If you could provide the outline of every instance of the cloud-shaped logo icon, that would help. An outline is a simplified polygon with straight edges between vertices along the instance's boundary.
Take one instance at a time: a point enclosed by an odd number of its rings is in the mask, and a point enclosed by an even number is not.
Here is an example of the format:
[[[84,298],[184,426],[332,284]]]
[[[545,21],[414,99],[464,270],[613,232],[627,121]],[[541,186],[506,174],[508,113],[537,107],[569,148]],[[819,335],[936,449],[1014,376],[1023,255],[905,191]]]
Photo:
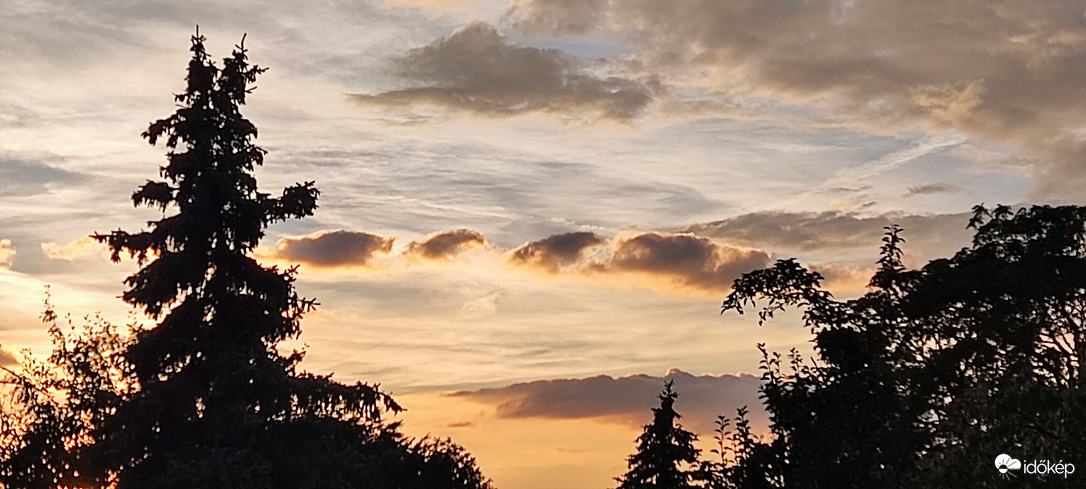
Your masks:
[[[1022,465],[1021,461],[1006,454],[999,454],[995,460],[995,465],[1000,474],[1004,477],[1013,476],[1014,474],[1008,472],[1013,471],[1021,470]]]

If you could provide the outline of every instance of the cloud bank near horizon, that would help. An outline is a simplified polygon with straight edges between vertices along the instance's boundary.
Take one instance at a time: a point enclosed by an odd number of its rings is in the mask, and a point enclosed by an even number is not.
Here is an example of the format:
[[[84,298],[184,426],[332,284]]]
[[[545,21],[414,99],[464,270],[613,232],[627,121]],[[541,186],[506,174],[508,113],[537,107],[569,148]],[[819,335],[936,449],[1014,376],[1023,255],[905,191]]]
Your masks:
[[[650,408],[659,406],[657,398],[666,381],[673,381],[675,390],[680,394],[675,408],[683,416],[681,422],[690,430],[705,435],[711,433],[718,414],[733,418],[738,408],[746,406],[750,411],[749,416],[757,430],[768,427],[768,418],[758,397],[761,380],[751,375],[696,376],[673,368],[666,376],[637,375],[617,378],[604,375],[587,378],[543,380],[516,384],[503,387],[459,392],[451,395],[492,405],[498,418],[519,419],[531,418],[568,419],[604,418],[636,426],[644,425],[651,421]]]

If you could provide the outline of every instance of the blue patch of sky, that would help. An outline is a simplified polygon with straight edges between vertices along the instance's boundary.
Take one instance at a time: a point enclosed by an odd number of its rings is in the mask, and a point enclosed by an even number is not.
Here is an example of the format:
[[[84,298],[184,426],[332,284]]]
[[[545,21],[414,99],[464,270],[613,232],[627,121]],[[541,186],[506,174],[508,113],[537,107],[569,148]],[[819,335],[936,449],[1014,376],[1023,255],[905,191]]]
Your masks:
[[[761,175],[768,181],[794,180],[812,182],[828,178],[836,171],[875,160],[883,156],[909,147],[912,143],[908,140],[870,134],[844,128],[811,128],[799,131],[792,125],[771,120],[702,119],[665,127],[653,133],[650,144],[660,141],[667,141],[670,147],[691,148],[699,147],[716,151],[726,158],[743,165],[751,176]]]
[[[51,166],[45,163],[0,157],[0,196],[27,196],[44,193],[49,185],[74,182],[79,176],[72,172]]]
[[[966,195],[973,196],[977,201],[972,203],[988,202],[1012,204],[1025,201],[1031,182],[1023,176],[1004,172],[978,172],[974,169],[978,163],[953,153],[950,147],[921,157],[910,163],[909,171],[919,180],[909,185],[917,185],[931,183],[948,183],[960,186],[967,190]]]
[[[629,50],[615,40],[599,36],[588,35],[575,38],[563,38],[544,36],[526,36],[511,28],[505,28],[500,31],[511,43],[545,49],[557,49],[572,55],[584,58],[604,58],[611,59],[629,54]]]

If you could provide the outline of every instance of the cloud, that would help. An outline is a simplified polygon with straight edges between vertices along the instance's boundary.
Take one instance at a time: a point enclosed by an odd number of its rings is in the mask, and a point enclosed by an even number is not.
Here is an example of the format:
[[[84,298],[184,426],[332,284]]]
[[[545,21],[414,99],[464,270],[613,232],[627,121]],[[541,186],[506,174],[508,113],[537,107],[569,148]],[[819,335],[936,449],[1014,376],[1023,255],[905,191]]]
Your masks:
[[[586,258],[585,254],[595,247],[602,245],[605,241],[591,232],[574,232],[553,235],[538,241],[527,243],[514,250],[511,256],[511,261],[520,264],[530,264],[552,273],[556,273],[564,269],[575,268]]]
[[[743,249],[716,243],[708,239],[691,235],[663,235],[652,232],[617,241],[612,261],[604,267],[613,270],[634,271],[673,277],[684,284],[713,291],[723,290],[731,285],[732,281],[743,273],[768,266],[771,260],[766,253],[756,250]]]
[[[40,247],[42,252],[49,260],[71,261],[97,253],[104,256],[106,252],[104,246],[100,244],[92,238],[86,237],[69,242],[65,244],[59,244],[55,242],[41,242]]]
[[[18,361],[16,357],[12,354],[6,351],[2,348],[0,348],[0,367],[10,367],[18,365]]]
[[[608,376],[574,379],[543,380],[494,388],[452,394],[493,405],[499,418],[535,418],[558,419],[607,418],[634,425],[644,425],[651,421],[650,408],[658,406],[657,397],[666,381],[674,381],[679,397],[676,408],[683,417],[684,424],[698,433],[711,434],[717,415],[733,417],[738,407],[747,406],[756,428],[764,429],[769,424],[757,394],[762,381],[750,375],[695,376],[673,368],[665,377],[643,375],[615,378]]]
[[[432,234],[425,240],[421,242],[411,242],[404,251],[404,255],[418,257],[433,260],[443,260],[447,261],[455,259],[462,252],[473,249],[481,248],[486,245],[486,241],[482,234],[468,229],[461,229],[452,231]]]
[[[969,217],[967,213],[926,215],[866,215],[844,212],[785,212],[765,211],[746,214],[724,220],[690,226],[684,230],[695,234],[773,250],[778,252],[799,253],[819,252],[832,253],[850,252],[850,254],[870,257],[873,262],[884,232],[883,227],[896,223],[904,227],[906,256],[927,259],[950,255],[970,243],[971,233],[966,227]]]
[[[556,49],[543,49],[512,44],[491,25],[483,23],[472,23],[426,46],[411,50],[395,61],[395,74],[415,84],[411,87],[371,95],[359,94],[352,97],[356,103],[392,107],[432,106],[493,117],[538,112],[554,113],[569,119],[604,118],[619,121],[630,121],[641,115],[653,101],[654,93],[649,83],[627,78],[594,74],[587,62]]]
[[[42,163],[27,161],[4,156],[0,156],[0,196],[14,197],[19,196],[29,196],[44,193],[52,184],[73,182],[77,174]]]
[[[608,13],[608,0],[551,0],[546,2],[536,1],[520,1],[514,2],[506,16],[515,20],[515,26],[522,31],[533,34],[543,34],[552,33],[568,35],[584,35],[604,24]]]
[[[733,280],[743,273],[767,266],[770,262],[769,256],[761,251],[720,244],[708,239],[688,234],[670,234],[644,233],[628,236],[616,236],[608,242],[592,233],[581,232],[556,235],[520,246],[511,252],[509,260],[514,264],[533,267],[548,273],[572,273],[594,277],[636,274],[648,279],[650,283],[670,287],[677,285],[701,291],[718,292],[727,288]]]
[[[293,262],[299,262],[322,267],[383,267],[401,261],[405,265],[422,260],[437,262],[453,261],[462,254],[473,249],[484,249],[487,245],[485,237],[476,231],[464,229],[433,233],[421,241],[412,241],[404,248],[397,250],[392,249],[397,237],[384,237],[368,233],[339,230],[331,231],[327,230],[319,231],[303,237],[286,237],[278,240],[275,250],[263,252],[261,256]],[[380,256],[384,258],[379,264],[376,259]]]
[[[962,189],[956,185],[945,183],[933,183],[916,186],[912,186],[908,187],[907,192],[902,196],[908,197],[941,193],[948,193],[957,192]]]
[[[920,129],[935,133],[962,133],[988,143],[1011,143],[1034,160],[1034,196],[1083,197],[1086,175],[1080,164],[1086,160],[1086,113],[1070,101],[1086,99],[1086,21],[1081,4],[1069,1],[1032,4],[997,2],[957,2],[950,6],[938,1],[824,1],[794,2],[782,0],[677,0],[671,3],[648,0],[594,0],[586,3],[567,0],[524,0],[515,2],[507,14],[515,27],[528,34],[607,37],[621,41],[643,69],[643,76],[658,76],[663,84],[702,87],[723,97],[737,97],[770,108],[783,105],[802,108],[817,123],[843,124],[877,133],[903,134]]]
[[[379,0],[377,4],[385,8],[401,6],[417,8],[438,13],[448,13],[472,7],[479,0]]]
[[[296,238],[282,238],[277,242],[276,251],[277,257],[294,262],[299,262],[322,267],[345,266],[366,266],[379,254],[386,254],[390,251],[395,238],[387,238],[367,233],[343,231],[322,231],[307,236]]]
[[[16,254],[16,250],[10,239],[0,239],[0,266],[11,267],[13,259]]]
[[[808,264],[809,268],[821,274],[823,278],[822,286],[832,292],[837,299],[843,299],[861,296],[868,291],[867,287],[876,270],[874,260],[870,260],[870,264],[866,266],[861,266],[851,262],[825,262]]]
[[[836,173],[831,181],[835,183],[852,183],[888,171],[938,151],[958,146],[964,143],[965,139],[959,135],[925,136],[904,149],[885,155],[874,161],[857,166],[844,169]]]
[[[718,294],[729,287],[734,279],[743,273],[768,266],[771,260],[768,254],[756,249],[733,246],[690,234],[666,234],[651,232],[617,235],[606,239],[591,232],[577,232],[557,234],[510,249],[490,245],[481,233],[466,228],[452,231],[434,233],[420,241],[414,241],[399,250],[392,247],[397,237],[383,237],[362,232],[340,231],[320,231],[304,237],[287,237],[279,240],[275,250],[262,252],[261,257],[313,265],[324,268],[378,268],[387,273],[402,273],[420,264],[458,262],[490,269],[491,265],[504,264],[513,268],[538,271],[547,276],[576,276],[607,283],[645,286],[670,292]],[[499,294],[489,294],[468,305],[462,312],[469,316],[493,314]],[[471,249],[483,252],[467,254]]]

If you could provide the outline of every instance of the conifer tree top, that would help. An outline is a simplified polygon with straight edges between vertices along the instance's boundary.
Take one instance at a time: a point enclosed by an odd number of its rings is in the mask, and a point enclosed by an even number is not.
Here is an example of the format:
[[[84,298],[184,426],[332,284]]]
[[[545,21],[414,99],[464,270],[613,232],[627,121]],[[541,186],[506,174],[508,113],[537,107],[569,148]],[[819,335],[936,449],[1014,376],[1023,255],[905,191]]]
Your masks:
[[[222,480],[265,480],[287,445],[312,442],[312,437],[347,436],[344,451],[371,438],[382,409],[400,410],[392,399],[368,384],[342,385],[329,378],[296,371],[302,353],[282,354],[276,347],[282,340],[299,336],[302,316],[316,304],[297,295],[293,285],[296,268],[263,267],[249,254],[272,222],[312,215],[319,192],[310,181],[289,187],[276,197],[258,191],[254,169],[263,163],[266,152],[255,144],[257,129],[240,111],[262,67],[249,64],[243,42],[217,67],[204,49],[205,37],[193,35],[184,91],[174,96],[179,106],[172,115],[152,123],[142,136],[152,145],[165,142],[167,163],[160,167],[161,181],[148,181],[131,196],[134,203],[160,209],[164,216],[136,234],[120,230],[93,236],[109,245],[115,262],[125,253],[137,260],[143,267],[127,279],[123,299],[159,320],[156,326],[139,331],[125,354],[139,388],[107,422],[106,439],[97,446],[125,467],[122,487],[146,487],[178,467],[196,473],[221,471]],[[232,466],[217,468],[207,457],[216,451],[237,459]],[[298,439],[299,423],[315,423],[323,430]],[[204,482],[192,482],[184,487],[204,487]],[[292,474],[289,463],[282,470]]]
[[[678,395],[672,388],[674,383],[669,381],[659,396],[660,406],[652,409],[654,416],[653,422],[645,426],[642,434],[637,440],[637,452],[628,458],[629,471],[617,480],[620,484],[617,489],[681,489],[694,487],[693,481],[700,451],[693,444],[697,437],[674,422],[681,417],[674,409],[674,403]]]

